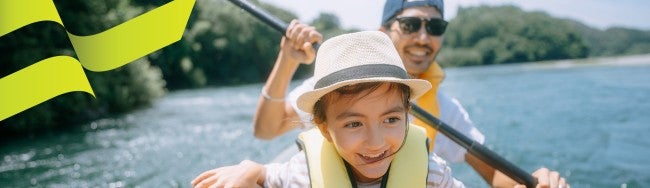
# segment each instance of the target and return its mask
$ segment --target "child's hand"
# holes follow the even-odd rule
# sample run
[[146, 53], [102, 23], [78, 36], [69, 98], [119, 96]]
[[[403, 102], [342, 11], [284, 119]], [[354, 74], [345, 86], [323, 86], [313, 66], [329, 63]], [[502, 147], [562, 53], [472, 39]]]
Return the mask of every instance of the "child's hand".
[[264, 176], [264, 167], [261, 165], [251, 161], [246, 160], [237, 165], [228, 166], [210, 170], [202, 173], [198, 176], [191, 182], [192, 186], [197, 188], [210, 187], [259, 187], [263, 184]]

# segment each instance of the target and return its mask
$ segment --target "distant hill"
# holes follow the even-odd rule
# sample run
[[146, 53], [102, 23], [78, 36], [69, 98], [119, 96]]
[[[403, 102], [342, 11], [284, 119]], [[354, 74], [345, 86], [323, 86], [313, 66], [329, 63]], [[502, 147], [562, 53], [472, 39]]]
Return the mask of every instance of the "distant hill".
[[604, 31], [587, 26], [574, 20], [556, 18], [540, 11], [527, 12], [515, 6], [477, 6], [479, 7], [460, 8], [456, 17], [450, 20], [450, 24], [445, 34], [443, 47], [437, 60], [444, 66], [465, 66], [528, 62], [548, 60], [584, 58], [588, 57], [639, 54], [650, 53], [650, 31], [646, 31], [624, 28], [611, 28]]
[[618, 27], [614, 27], [603, 30], [590, 27], [577, 21], [569, 20], [568, 22], [580, 33], [582, 34], [584, 42], [590, 49], [589, 57], [600, 56], [629, 55], [636, 54], [645, 54], [650, 53], [650, 31], [646, 31], [635, 29]]

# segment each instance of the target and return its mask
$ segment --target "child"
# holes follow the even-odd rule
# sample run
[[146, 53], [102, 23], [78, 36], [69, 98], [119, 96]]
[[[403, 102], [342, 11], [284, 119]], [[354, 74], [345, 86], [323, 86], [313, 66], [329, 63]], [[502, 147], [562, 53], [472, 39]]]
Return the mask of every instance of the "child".
[[337, 36], [321, 44], [316, 61], [315, 76], [318, 80], [313, 90], [298, 97], [298, 108], [314, 115], [314, 122], [318, 128], [302, 133], [299, 137], [303, 152], [296, 155], [287, 163], [262, 165], [246, 160], [237, 165], [206, 171], [191, 182], [196, 187], [216, 186], [221, 187], [253, 187], [257, 186], [272, 187], [439, 187], [463, 187], [463, 184], [452, 178], [450, 169], [443, 160], [428, 150], [426, 135], [423, 129], [408, 124], [409, 101], [417, 98], [431, 88], [430, 82], [418, 79], [410, 79], [390, 39], [384, 33], [377, 31], [368, 31]]

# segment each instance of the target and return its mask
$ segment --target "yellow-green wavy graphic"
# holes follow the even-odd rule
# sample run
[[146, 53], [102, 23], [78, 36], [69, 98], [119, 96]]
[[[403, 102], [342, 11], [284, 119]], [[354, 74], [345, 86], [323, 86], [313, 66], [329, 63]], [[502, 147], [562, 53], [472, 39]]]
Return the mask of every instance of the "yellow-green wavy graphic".
[[[98, 72], [111, 70], [117, 68], [177, 41], [181, 38], [193, 7], [196, 0], [176, 0], [136, 17], [105, 31], [90, 36], [79, 36], [67, 33], [79, 60], [65, 56], [53, 57], [43, 60], [0, 79], [0, 121], [45, 101], [64, 93], [78, 91], [82, 91], [94, 95], [81, 66], [89, 70]], [[52, 0], [34, 0], [26, 1], [0, 0], [0, 36], [39, 21], [52, 21], [60, 24], [65, 27]]]

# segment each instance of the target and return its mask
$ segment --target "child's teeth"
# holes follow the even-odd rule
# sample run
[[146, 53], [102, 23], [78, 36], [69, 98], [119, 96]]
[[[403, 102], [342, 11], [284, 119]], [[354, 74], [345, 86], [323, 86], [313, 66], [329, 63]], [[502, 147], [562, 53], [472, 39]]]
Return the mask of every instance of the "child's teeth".
[[375, 155], [365, 155], [365, 154], [362, 156], [369, 158], [374, 158], [378, 157], [383, 153], [379, 153]]

